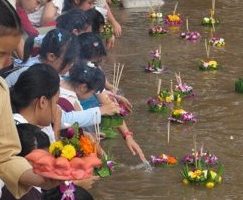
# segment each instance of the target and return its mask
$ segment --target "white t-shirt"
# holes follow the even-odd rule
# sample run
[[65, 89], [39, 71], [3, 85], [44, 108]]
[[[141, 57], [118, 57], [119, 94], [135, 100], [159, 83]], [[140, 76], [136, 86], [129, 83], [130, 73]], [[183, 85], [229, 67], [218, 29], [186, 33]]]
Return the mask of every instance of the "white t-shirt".
[[[33, 25], [38, 27], [41, 26], [41, 19], [43, 14], [44, 8], [44, 6], [41, 6], [38, 10], [32, 13], [28, 14], [28, 17], [31, 22]], [[55, 8], [56, 6], [57, 11], [56, 16], [57, 18], [60, 14], [61, 15], [63, 7], [64, 1], [65, 0], [52, 0], [52, 2], [54, 6]]]

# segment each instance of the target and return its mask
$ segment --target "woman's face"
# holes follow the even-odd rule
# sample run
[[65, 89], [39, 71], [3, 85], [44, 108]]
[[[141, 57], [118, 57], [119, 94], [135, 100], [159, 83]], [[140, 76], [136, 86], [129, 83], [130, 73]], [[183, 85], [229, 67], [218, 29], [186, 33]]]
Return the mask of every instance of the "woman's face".
[[21, 35], [8, 35], [4, 36], [0, 36], [0, 69], [6, 67], [11, 59], [12, 53], [15, 49], [16, 50], [21, 38]]

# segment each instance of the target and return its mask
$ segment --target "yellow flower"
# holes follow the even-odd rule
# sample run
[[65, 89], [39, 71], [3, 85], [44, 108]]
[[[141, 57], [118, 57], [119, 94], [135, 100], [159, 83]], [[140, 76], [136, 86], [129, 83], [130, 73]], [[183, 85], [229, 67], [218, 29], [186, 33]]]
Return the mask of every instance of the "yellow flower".
[[188, 175], [189, 177], [193, 179], [197, 177], [196, 176], [194, 172], [190, 171], [189, 170]]
[[211, 189], [215, 186], [214, 182], [208, 182], [206, 185], [207, 188]]
[[165, 101], [168, 103], [172, 102], [174, 99], [173, 95], [166, 97]]
[[210, 61], [209, 60], [208, 65], [214, 68], [217, 68], [218, 63], [216, 61], [212, 60], [213, 61]]
[[71, 145], [65, 145], [62, 150], [62, 152], [61, 156], [68, 159], [69, 160], [70, 160], [74, 157], [76, 156], [76, 152], [75, 148]]
[[63, 148], [63, 144], [62, 141], [59, 141], [52, 143], [49, 148], [49, 151], [52, 155], [55, 150], [60, 150], [61, 152]]
[[171, 15], [168, 15], [169, 21], [176, 22], [176, 21], [180, 21], [180, 19], [179, 15], [175, 15], [177, 14], [173, 15], [175, 14]]
[[202, 171], [200, 170], [196, 170], [194, 173], [196, 177], [200, 178], [201, 174], [202, 176]]
[[177, 109], [173, 111], [173, 115], [177, 116], [182, 114], [186, 112], [185, 110], [181, 109]]

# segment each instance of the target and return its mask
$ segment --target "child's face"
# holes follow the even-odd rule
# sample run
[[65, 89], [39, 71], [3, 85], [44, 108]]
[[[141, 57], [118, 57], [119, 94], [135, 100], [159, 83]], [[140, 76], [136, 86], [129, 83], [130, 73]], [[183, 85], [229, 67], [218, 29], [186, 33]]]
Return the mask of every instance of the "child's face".
[[37, 113], [38, 117], [38, 125], [43, 126], [49, 126], [54, 120], [57, 110], [57, 104], [59, 97], [60, 92], [58, 92], [50, 99], [48, 99], [44, 97], [41, 97], [39, 100], [39, 109]]
[[42, 5], [43, 1], [44, 0], [20, 0], [21, 5], [24, 10], [28, 13], [30, 13], [34, 12]]
[[0, 39], [0, 69], [4, 68], [8, 64], [11, 57], [13, 51], [16, 50], [21, 38], [21, 35], [7, 35], [5, 36], [1, 36]]
[[86, 11], [93, 8], [94, 6], [94, 0], [86, 0], [86, 1], [82, 3], [79, 7], [81, 10]]

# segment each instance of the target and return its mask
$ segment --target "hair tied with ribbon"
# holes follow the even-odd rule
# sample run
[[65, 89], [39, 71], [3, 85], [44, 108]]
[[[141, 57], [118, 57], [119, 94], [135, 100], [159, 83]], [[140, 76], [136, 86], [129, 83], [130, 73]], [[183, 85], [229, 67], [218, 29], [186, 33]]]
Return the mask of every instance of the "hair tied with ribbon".
[[87, 65], [88, 67], [92, 68], [96, 68], [95, 64], [89, 61], [88, 60]]
[[99, 43], [98, 42], [94, 42], [93, 45], [94, 47], [98, 47], [99, 45]]
[[59, 32], [57, 36], [58, 36], [58, 39], [60, 43], [62, 40], [62, 33]]
[[75, 187], [73, 183], [72, 182], [68, 182], [66, 181], [65, 183], [61, 184], [59, 188], [60, 188], [60, 192], [62, 193], [62, 197], [61, 200], [75, 200], [75, 194], [74, 196], [75, 188]]

